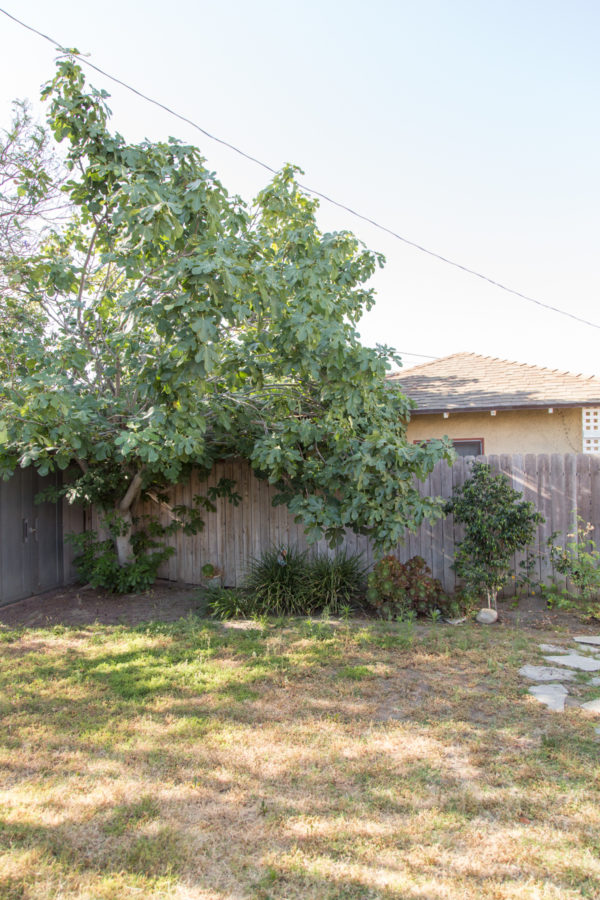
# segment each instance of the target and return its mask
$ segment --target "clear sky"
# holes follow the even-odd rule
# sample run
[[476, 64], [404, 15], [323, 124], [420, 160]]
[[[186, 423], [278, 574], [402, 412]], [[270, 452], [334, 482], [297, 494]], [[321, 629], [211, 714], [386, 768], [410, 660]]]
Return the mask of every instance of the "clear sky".
[[[62, 43], [88, 53], [94, 63], [274, 167], [293, 161], [305, 170], [304, 182], [418, 243], [528, 295], [600, 324], [600, 97], [600, 4], [595, 0], [375, 0], [252, 0], [170, 0], [103, 0], [0, 0], [1, 7]], [[405, 367], [424, 361], [410, 354], [444, 355], [463, 350], [600, 376], [600, 331], [532, 305], [427, 256], [324, 202], [319, 219], [323, 230], [351, 228], [368, 246], [387, 255], [387, 267], [374, 278], [378, 304], [360, 323], [364, 343], [389, 343], [402, 352]], [[113, 125], [130, 140], [176, 137], [197, 144], [228, 189], [251, 200], [269, 174], [93, 72], [88, 80], [112, 93]], [[54, 48], [0, 14], [0, 124], [8, 125], [13, 97], [37, 99], [40, 84], [53, 75]]]

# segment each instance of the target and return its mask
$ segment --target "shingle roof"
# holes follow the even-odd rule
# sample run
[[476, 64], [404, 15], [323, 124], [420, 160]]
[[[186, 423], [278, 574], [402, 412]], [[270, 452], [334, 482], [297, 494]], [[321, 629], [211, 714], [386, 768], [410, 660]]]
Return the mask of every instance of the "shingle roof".
[[560, 407], [600, 406], [600, 378], [583, 376], [469, 353], [461, 352], [388, 376], [390, 381], [399, 385], [404, 392], [418, 404], [414, 413], [502, 409]]

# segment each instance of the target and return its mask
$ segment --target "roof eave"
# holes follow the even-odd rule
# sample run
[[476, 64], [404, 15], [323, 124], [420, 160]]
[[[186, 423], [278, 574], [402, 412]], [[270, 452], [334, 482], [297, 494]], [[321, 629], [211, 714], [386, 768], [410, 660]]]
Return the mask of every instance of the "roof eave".
[[518, 405], [514, 404], [509, 405], [495, 404], [490, 404], [483, 406], [467, 406], [463, 407], [445, 406], [430, 408], [415, 407], [411, 412], [411, 415], [423, 414], [464, 413], [489, 412], [493, 410], [502, 411], [542, 411], [550, 408], [555, 409], [577, 409], [585, 407], [593, 407], [600, 406], [600, 398], [596, 401], [582, 401], [566, 403], [562, 402], [558, 402], [550, 400], [546, 402], [537, 404]]

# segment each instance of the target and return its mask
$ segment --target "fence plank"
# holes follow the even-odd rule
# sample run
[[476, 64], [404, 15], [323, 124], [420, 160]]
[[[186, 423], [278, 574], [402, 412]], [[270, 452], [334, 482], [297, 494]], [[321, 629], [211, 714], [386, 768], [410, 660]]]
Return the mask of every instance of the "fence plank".
[[[498, 471], [505, 476], [511, 486], [513, 486], [513, 456], [506, 454], [501, 454], [499, 457]], [[516, 582], [515, 578], [511, 578], [506, 584], [502, 592], [505, 597], [514, 596], [516, 592]], [[516, 554], [513, 554], [511, 561], [511, 569], [513, 574], [516, 575], [518, 571], [518, 562]]]
[[[443, 545], [443, 528], [441, 516], [431, 524], [431, 551], [432, 555], [431, 568], [434, 577], [443, 582], [444, 576]], [[432, 496], [441, 496], [442, 486], [442, 481], [441, 466], [446, 464], [442, 461], [436, 464], [430, 478], [430, 488]]]
[[[459, 457], [452, 466], [452, 492], [463, 485], [468, 478], [471, 470], [472, 462], [468, 458]], [[455, 548], [464, 538], [464, 525], [457, 523], [454, 519], [453, 538], [454, 543], [451, 552], [454, 559]], [[454, 573], [454, 589], [456, 590], [462, 585], [460, 580]]]
[[[405, 531], [406, 536], [404, 549], [400, 556], [401, 561], [405, 562], [414, 556], [420, 555], [421, 549], [421, 540], [420, 529], [416, 529], [415, 531]], [[420, 492], [424, 494], [422, 484], [415, 479], [415, 484]]]
[[552, 567], [548, 554], [547, 543], [552, 531], [552, 487], [551, 482], [550, 459], [547, 454], [540, 454], [538, 458], [538, 484], [537, 507], [544, 518], [538, 529], [540, 553], [540, 579], [545, 582], [551, 579], [553, 574]]
[[[591, 492], [591, 455], [577, 454], [577, 510], [579, 519], [582, 520], [580, 524], [584, 526], [591, 522], [592, 515]], [[589, 545], [586, 541], [585, 549], [589, 549]], [[577, 528], [575, 528], [573, 533], [577, 534]]]
[[[570, 517], [567, 489], [566, 459], [564, 455], [552, 454], [550, 460], [551, 482], [551, 533], [557, 535], [554, 539], [553, 543], [564, 547], [567, 540], [566, 536], [569, 531]], [[550, 568], [551, 572], [549, 576], [560, 588], [566, 586], [566, 578], [556, 570], [549, 559]]]
[[[512, 456], [511, 466], [512, 470], [511, 481], [513, 489], [523, 494], [524, 476], [524, 459], [522, 454], [517, 454]], [[514, 565], [514, 573], [517, 579], [522, 574], [523, 570], [521, 563], [526, 563], [527, 554], [523, 552], [519, 552], [515, 554]], [[518, 596], [519, 590], [515, 579], [512, 583], [514, 586], [514, 594]]]
[[[441, 518], [442, 532], [442, 554], [443, 558], [442, 567], [442, 576], [441, 580], [445, 591], [453, 594], [455, 586], [455, 574], [451, 567], [454, 556], [454, 516], [450, 514]], [[452, 479], [452, 469], [445, 461], [441, 464], [441, 496], [446, 501], [450, 499], [453, 490]]]
[[[537, 456], [533, 454], [527, 454], [524, 456], [523, 475], [523, 495], [525, 500], [536, 504], [538, 487], [537, 466]], [[539, 579], [541, 571], [539, 556], [540, 550], [539, 528], [538, 527], [531, 549], [536, 558], [536, 562], [531, 574], [534, 579]]]
[[[420, 549], [419, 554], [425, 561], [428, 567], [433, 570], [433, 526], [431, 522], [426, 520], [420, 528]], [[432, 476], [430, 474], [423, 484], [422, 493], [428, 496], [433, 496]]]
[[590, 468], [591, 490], [591, 517], [590, 521], [594, 528], [592, 533], [592, 537], [598, 549], [600, 546], [600, 456], [593, 455], [591, 458]]
[[565, 456], [565, 492], [566, 514], [566, 525], [563, 536], [566, 540], [567, 535], [575, 533], [577, 529], [578, 501], [577, 468], [577, 462], [578, 456], [575, 454], [569, 454]]

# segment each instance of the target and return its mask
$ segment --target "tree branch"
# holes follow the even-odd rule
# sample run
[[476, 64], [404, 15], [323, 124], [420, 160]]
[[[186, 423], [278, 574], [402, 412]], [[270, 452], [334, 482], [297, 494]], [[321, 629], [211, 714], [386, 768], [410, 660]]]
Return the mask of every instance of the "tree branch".
[[135, 474], [124, 497], [119, 504], [119, 511], [123, 514], [127, 513], [133, 503], [138, 497], [142, 487], [143, 477], [143, 468]]

